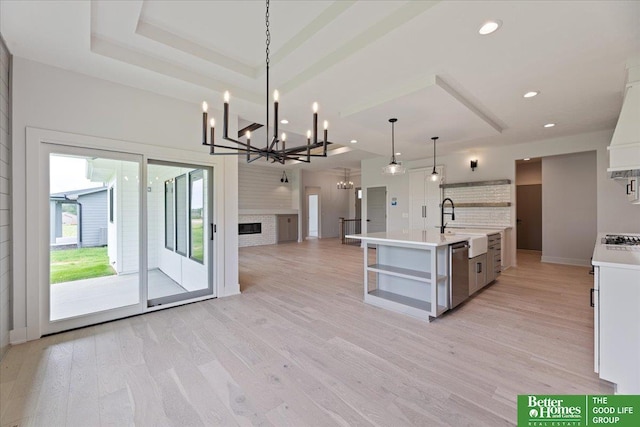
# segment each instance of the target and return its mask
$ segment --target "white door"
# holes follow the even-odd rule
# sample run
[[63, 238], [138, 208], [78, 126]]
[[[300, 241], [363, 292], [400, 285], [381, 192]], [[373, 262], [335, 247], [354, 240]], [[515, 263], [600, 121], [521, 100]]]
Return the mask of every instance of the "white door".
[[319, 237], [319, 202], [317, 194], [308, 194], [308, 237]]
[[386, 187], [374, 187], [370, 188], [367, 188], [367, 233], [380, 232], [386, 231]]
[[422, 230], [426, 228], [426, 191], [425, 172], [421, 170], [409, 172], [409, 212], [410, 228]]

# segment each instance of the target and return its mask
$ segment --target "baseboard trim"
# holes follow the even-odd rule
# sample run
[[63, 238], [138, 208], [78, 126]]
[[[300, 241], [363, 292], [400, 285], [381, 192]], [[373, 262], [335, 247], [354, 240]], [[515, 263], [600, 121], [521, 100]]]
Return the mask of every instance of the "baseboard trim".
[[541, 256], [541, 262], [558, 264], [587, 267], [591, 266], [590, 260], [578, 259], [567, 258], [557, 257]]
[[10, 331], [9, 334], [9, 342], [11, 345], [15, 345], [20, 344], [27, 342], [27, 329], [28, 328], [24, 327], [22, 328], [18, 328]]

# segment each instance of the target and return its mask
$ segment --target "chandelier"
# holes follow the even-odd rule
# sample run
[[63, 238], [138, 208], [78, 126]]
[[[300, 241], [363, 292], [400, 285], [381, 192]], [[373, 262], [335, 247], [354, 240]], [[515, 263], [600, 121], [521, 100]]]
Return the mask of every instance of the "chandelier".
[[[223, 126], [223, 139], [236, 144], [235, 146], [216, 144], [214, 139], [215, 119], [211, 118], [209, 133], [207, 129], [207, 114], [208, 106], [206, 102], [202, 103], [203, 112], [202, 135], [202, 145], [209, 146], [211, 155], [246, 155], [247, 164], [262, 158], [284, 164], [288, 160], [310, 163], [312, 157], [326, 157], [328, 140], [328, 122], [324, 120], [324, 132], [322, 141], [318, 141], [318, 105], [315, 101], [312, 106], [313, 116], [313, 131], [307, 130], [307, 144], [286, 148], [286, 133], [278, 134], [278, 117], [279, 95], [277, 89], [273, 94], [273, 111], [274, 119], [273, 134], [270, 139], [269, 116], [270, 91], [269, 87], [270, 45], [271, 39], [269, 17], [269, 0], [266, 0], [266, 11], [265, 15], [266, 33], [266, 131], [267, 138], [265, 146], [252, 145], [250, 130], [237, 138], [244, 138], [244, 141], [230, 137], [228, 133], [229, 109], [230, 94], [227, 90], [224, 95]], [[322, 147], [322, 154], [311, 154], [312, 149]], [[221, 148], [235, 151], [218, 152], [214, 149]], [[208, 133], [211, 138], [207, 141]]]
[[406, 172], [406, 168], [400, 163], [396, 162], [395, 154], [394, 133], [394, 129], [395, 123], [399, 119], [395, 118], [390, 118], [389, 121], [392, 125], [392, 151], [391, 162], [387, 166], [383, 167], [383, 174], [395, 176], [396, 175], [402, 175]]
[[337, 189], [347, 190], [352, 189], [354, 188], [354, 184], [349, 178], [348, 170], [346, 169], [345, 168], [345, 173], [344, 180], [337, 183]]

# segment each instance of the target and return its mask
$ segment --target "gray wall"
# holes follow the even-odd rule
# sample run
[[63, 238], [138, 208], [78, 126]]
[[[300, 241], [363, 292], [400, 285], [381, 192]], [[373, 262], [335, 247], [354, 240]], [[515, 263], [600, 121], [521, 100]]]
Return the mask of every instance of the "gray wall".
[[543, 227], [542, 260], [548, 262], [555, 262], [567, 264], [589, 265], [597, 233], [597, 197], [596, 184], [597, 178], [596, 151], [558, 156], [546, 157], [542, 159], [542, 215]]
[[[331, 171], [308, 171], [302, 170], [302, 190], [304, 195], [307, 187], [320, 187], [320, 238], [327, 238], [338, 237], [339, 233], [339, 217], [349, 218], [349, 196], [353, 190], [339, 190], [336, 185], [338, 181], [344, 178], [343, 172]], [[302, 207], [303, 205], [303, 237], [306, 237], [308, 233], [306, 200], [303, 200]]]
[[11, 109], [11, 101], [10, 80], [11, 56], [0, 34], [0, 359], [4, 355], [9, 346], [9, 332], [12, 328], [11, 324], [12, 314], [12, 289], [11, 250], [12, 246], [11, 217], [10, 213], [12, 200], [11, 191], [11, 129], [10, 125]]
[[82, 206], [79, 221], [81, 221], [82, 247], [93, 247], [106, 245], [106, 239], [101, 239], [101, 228], [106, 233], [108, 217], [107, 189], [103, 191], [89, 194], [78, 197], [78, 201]]

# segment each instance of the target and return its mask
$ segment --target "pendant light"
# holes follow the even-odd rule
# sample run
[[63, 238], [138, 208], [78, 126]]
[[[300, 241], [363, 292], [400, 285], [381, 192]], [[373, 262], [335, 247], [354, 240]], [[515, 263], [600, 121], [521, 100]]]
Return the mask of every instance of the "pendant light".
[[432, 137], [433, 142], [434, 156], [433, 154], [434, 159], [433, 168], [431, 176], [431, 180], [433, 181], [437, 181], [439, 177], [438, 173], [436, 170], [436, 142], [439, 137]]
[[401, 163], [397, 163], [395, 157], [394, 127], [398, 119], [396, 118], [390, 118], [389, 121], [392, 125], [392, 153], [391, 162], [387, 166], [383, 167], [383, 174], [392, 176], [405, 174], [406, 169]]

